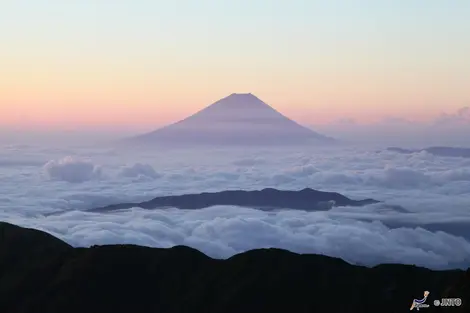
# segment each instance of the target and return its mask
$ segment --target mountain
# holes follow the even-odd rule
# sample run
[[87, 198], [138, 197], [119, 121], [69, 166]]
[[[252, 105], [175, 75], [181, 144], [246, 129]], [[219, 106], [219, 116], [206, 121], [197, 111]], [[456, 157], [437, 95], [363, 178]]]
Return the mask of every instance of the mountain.
[[432, 147], [421, 149], [405, 149], [397, 147], [391, 147], [386, 150], [390, 151], [399, 153], [408, 154], [416, 153], [424, 151], [431, 154], [438, 156], [449, 157], [455, 157], [470, 158], [470, 148], [451, 147], [447, 147], [443, 146], [444, 147]]
[[433, 301], [445, 297], [462, 298], [462, 306], [448, 308], [448, 312], [470, 312], [470, 270], [434, 271], [413, 266], [397, 265], [381, 265], [371, 268], [349, 264], [342, 260], [325, 256], [305, 254], [301, 255], [278, 249], [262, 249], [245, 252], [226, 260], [212, 259], [196, 250], [182, 246], [167, 249], [151, 248], [130, 245], [96, 246], [89, 248], [74, 248], [45, 233], [0, 222], [0, 313], [78, 313], [89, 312], [112, 313], [147, 312], [183, 313], [237, 313], [241, 312], [276, 313], [294, 312], [299, 313], [321, 312], [344, 313], [392, 313], [409, 311], [414, 298], [420, 299], [425, 291], [430, 291], [426, 313], [447, 312], [447, 308], [433, 307]]
[[183, 120], [152, 132], [128, 139], [127, 143], [144, 145], [157, 143], [168, 144], [198, 145], [202, 144], [213, 145], [284, 145], [318, 143], [326, 143], [333, 142], [333, 139], [317, 133], [299, 124], [283, 115], [250, 93], [246, 94], [233, 94], [218, 101], [199, 112]]
[[181, 209], [200, 209], [212, 206], [221, 205], [246, 207], [265, 210], [282, 209], [290, 209], [310, 211], [315, 211], [328, 210], [335, 206], [361, 206], [380, 202], [372, 199], [358, 200], [352, 200], [338, 193], [330, 192], [323, 192], [307, 188], [300, 191], [285, 191], [269, 188], [259, 191], [243, 191], [237, 190], [220, 192], [158, 197], [146, 202], [138, 203], [127, 203], [112, 205], [95, 209], [91, 211], [99, 212], [128, 209], [134, 207], [138, 207], [146, 209], [151, 209], [173, 207]]

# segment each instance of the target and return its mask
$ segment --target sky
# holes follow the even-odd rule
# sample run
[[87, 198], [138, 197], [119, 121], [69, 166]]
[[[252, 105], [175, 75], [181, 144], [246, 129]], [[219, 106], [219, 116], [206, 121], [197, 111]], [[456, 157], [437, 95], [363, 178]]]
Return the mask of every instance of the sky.
[[465, 0], [442, 1], [438, 0], [331, 1], [297, 0], [193, 0], [170, 1], [148, 0], [83, 0], [79, 1], [41, 0], [4, 0], [0, 6], [0, 128], [23, 130], [138, 129], [157, 127], [185, 117], [232, 93], [250, 92], [287, 115], [304, 124], [327, 124], [332, 121], [350, 119], [364, 124], [386, 117], [396, 117], [419, 121], [433, 119], [445, 113], [451, 114], [470, 104], [469, 84], [470, 80], [470, 2]]

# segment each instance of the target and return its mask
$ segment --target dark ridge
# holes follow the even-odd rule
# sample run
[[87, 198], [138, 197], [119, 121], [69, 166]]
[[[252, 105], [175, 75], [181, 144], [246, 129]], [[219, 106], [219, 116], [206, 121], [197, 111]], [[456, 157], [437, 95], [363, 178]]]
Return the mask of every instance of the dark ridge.
[[25, 228], [20, 228], [17, 226], [4, 222], [0, 222], [0, 263], [2, 269], [9, 264], [9, 259], [14, 260], [17, 255], [24, 256], [25, 250], [30, 257], [41, 255], [46, 255], [58, 251], [64, 251], [71, 248], [69, 245], [47, 233], [37, 230]]
[[[441, 312], [446, 310], [432, 306], [433, 300], [445, 297], [462, 297], [463, 305], [457, 308], [450, 308], [449, 312], [468, 312], [470, 300], [469, 286], [470, 271], [434, 271], [413, 266], [397, 265], [382, 265], [372, 268], [352, 265], [339, 259], [317, 255], [301, 255], [278, 249], [261, 249], [239, 254], [227, 260], [215, 260], [193, 249], [181, 246], [168, 249], [149, 248], [131, 245], [97, 246], [89, 248], [72, 248], [53, 237], [40, 232], [0, 223], [0, 233], [8, 235], [0, 237], [1, 254], [0, 259], [0, 313], [73, 313], [94, 312], [105, 313], [154, 312], [177, 313], [232, 313], [247, 312], [268, 313], [303, 312], [374, 313], [379, 312], [392, 313], [409, 311], [413, 299], [421, 298], [425, 290], [430, 291], [426, 312]], [[5, 267], [5, 258], [14, 262]]]
[[128, 209], [134, 207], [138, 207], [146, 209], [151, 209], [172, 207], [182, 209], [199, 209], [219, 205], [226, 205], [246, 207], [265, 210], [282, 209], [290, 209], [310, 211], [322, 211], [331, 209], [334, 206], [361, 206], [380, 202], [372, 199], [358, 200], [350, 199], [338, 193], [319, 191], [307, 188], [300, 191], [286, 191], [269, 188], [258, 191], [226, 191], [211, 193], [192, 194], [173, 196], [158, 197], [146, 202], [117, 204], [90, 210], [97, 212], [101, 212]]
[[399, 153], [408, 154], [416, 153], [424, 151], [431, 154], [438, 156], [449, 157], [455, 157], [470, 158], [470, 148], [452, 147], [432, 147], [421, 149], [406, 149], [395, 147], [391, 147], [386, 150]]

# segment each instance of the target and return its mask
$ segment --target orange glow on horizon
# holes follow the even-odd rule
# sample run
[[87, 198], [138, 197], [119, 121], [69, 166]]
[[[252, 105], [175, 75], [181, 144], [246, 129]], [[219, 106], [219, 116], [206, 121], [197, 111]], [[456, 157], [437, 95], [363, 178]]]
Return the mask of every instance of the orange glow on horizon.
[[[0, 124], [17, 128], [50, 128], [55, 129], [106, 128], [149, 129], [162, 126], [182, 119], [234, 92], [250, 92], [289, 117], [305, 125], [324, 124], [341, 119], [353, 119], [360, 123], [371, 123], [386, 116], [392, 116], [421, 121], [433, 118], [441, 113], [443, 103], [449, 103], [447, 110], [451, 112], [465, 105], [467, 89], [463, 80], [457, 79], [427, 77], [416, 82], [417, 78], [404, 73], [392, 73], [393, 77], [365, 72], [313, 72], [302, 72], [297, 69], [280, 69], [269, 76], [263, 74], [243, 76], [243, 69], [227, 71], [222, 68], [194, 68], [190, 71], [179, 67], [172, 70], [165, 67], [147, 68], [137, 65], [128, 67], [109, 64], [100, 65], [95, 62], [89, 64], [75, 63], [64, 67], [59, 63], [50, 62], [42, 64], [23, 65], [12, 63], [6, 68], [8, 75], [0, 76]], [[429, 88], [435, 84], [440, 88]]]

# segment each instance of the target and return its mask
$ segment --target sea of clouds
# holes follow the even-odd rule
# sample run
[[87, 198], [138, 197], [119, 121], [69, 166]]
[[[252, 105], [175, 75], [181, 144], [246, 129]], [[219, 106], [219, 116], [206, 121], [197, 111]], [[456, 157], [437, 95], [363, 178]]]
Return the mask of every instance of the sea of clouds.
[[[143, 151], [122, 150], [103, 147], [50, 147], [43, 145], [3, 145], [0, 150], [0, 220], [44, 230], [76, 246], [88, 246], [96, 244], [130, 243], [158, 247], [186, 245], [196, 248], [213, 257], [226, 258], [240, 252], [256, 248], [277, 247], [301, 253], [317, 253], [340, 257], [350, 262], [371, 265], [382, 263], [405, 263], [437, 268], [470, 267], [470, 159], [437, 157], [424, 152], [407, 155], [385, 151], [379, 148], [338, 147], [289, 150], [285, 149], [158, 149]], [[272, 212], [243, 208], [221, 206], [191, 211], [174, 209], [149, 211], [136, 208], [124, 211], [102, 214], [86, 212], [90, 208], [123, 202], [143, 201], [158, 196], [233, 189], [255, 190], [268, 187], [295, 190], [307, 187], [322, 190], [339, 192], [354, 199], [373, 198], [385, 202], [360, 208], [336, 208], [327, 212], [307, 212], [287, 210]]]

